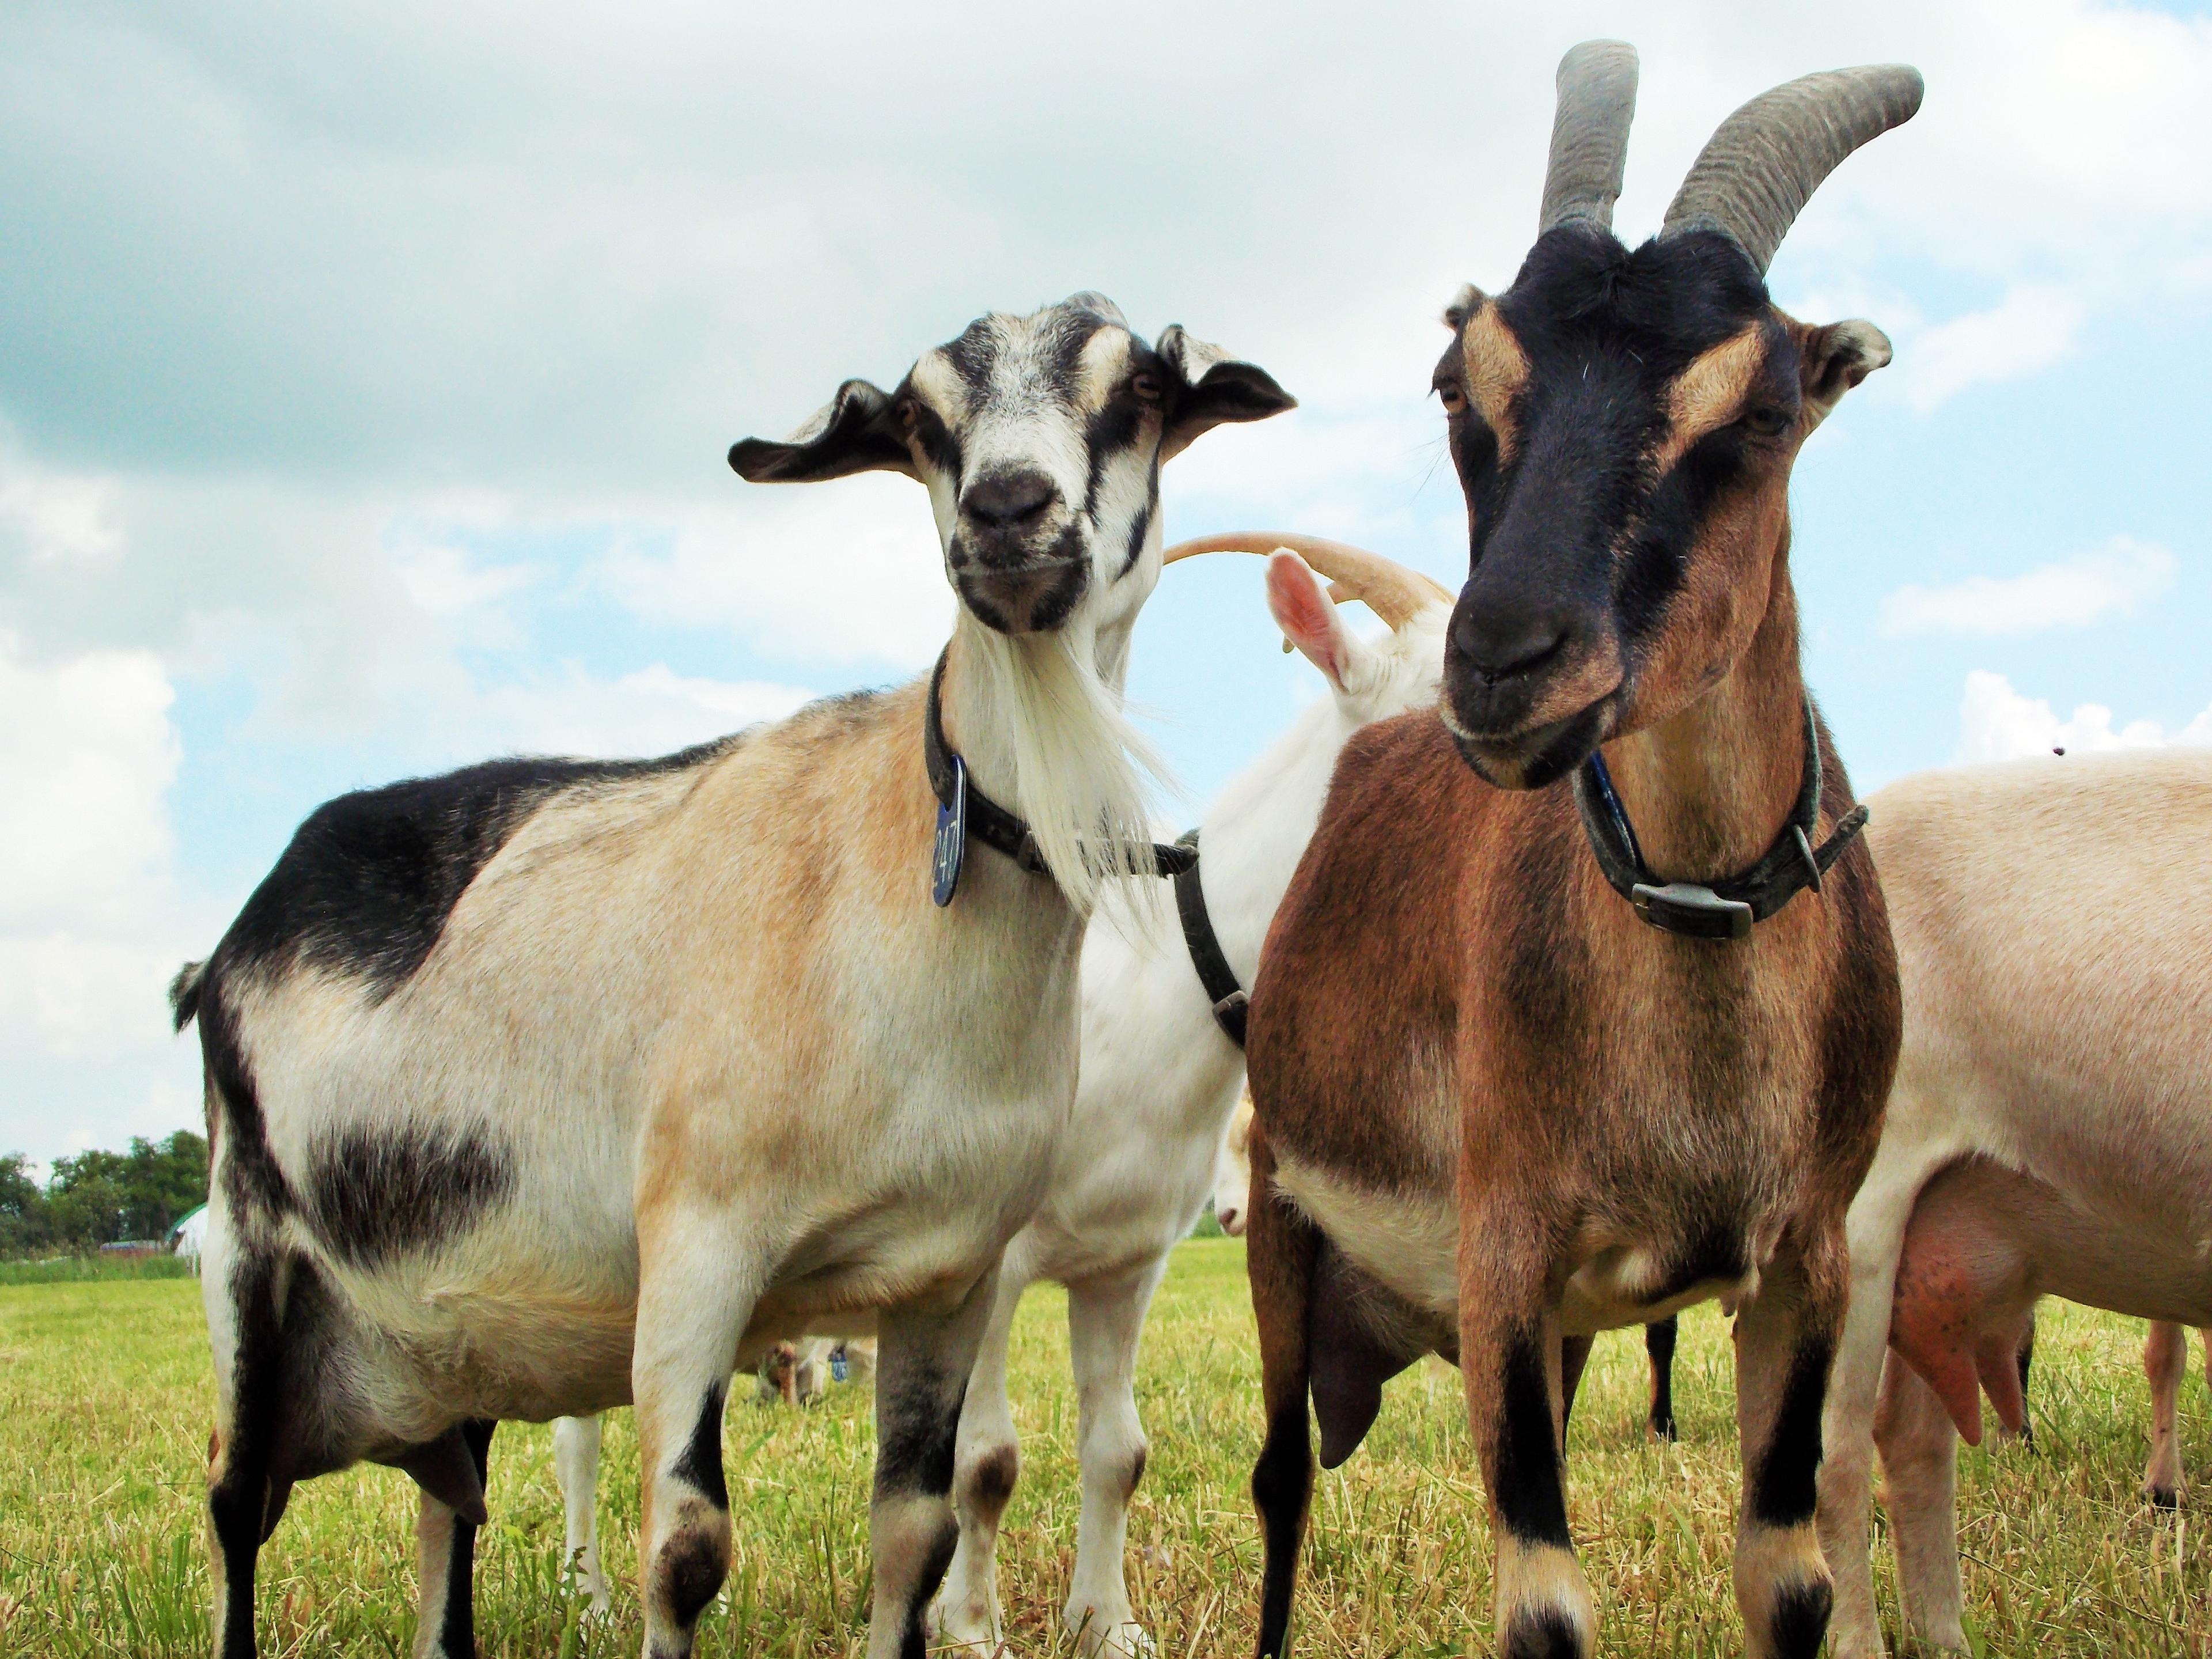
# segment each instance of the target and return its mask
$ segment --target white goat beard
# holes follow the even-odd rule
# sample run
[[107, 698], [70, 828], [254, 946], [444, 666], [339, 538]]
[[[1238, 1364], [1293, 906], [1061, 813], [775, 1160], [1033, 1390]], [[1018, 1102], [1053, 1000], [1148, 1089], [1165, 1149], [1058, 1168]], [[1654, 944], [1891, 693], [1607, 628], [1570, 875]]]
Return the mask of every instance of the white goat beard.
[[975, 623], [968, 627], [970, 660], [979, 674], [979, 687], [1008, 744], [1014, 769], [1013, 800], [1006, 804], [1026, 820], [1057, 884], [1077, 911], [1088, 915], [1104, 897], [1126, 902], [1133, 912], [1154, 899], [1156, 870], [1147, 808], [1151, 783], [1167, 781], [1164, 763], [1125, 718], [1120, 694], [1100, 678], [1093, 661], [1091, 630], [1079, 627], [1010, 636]]

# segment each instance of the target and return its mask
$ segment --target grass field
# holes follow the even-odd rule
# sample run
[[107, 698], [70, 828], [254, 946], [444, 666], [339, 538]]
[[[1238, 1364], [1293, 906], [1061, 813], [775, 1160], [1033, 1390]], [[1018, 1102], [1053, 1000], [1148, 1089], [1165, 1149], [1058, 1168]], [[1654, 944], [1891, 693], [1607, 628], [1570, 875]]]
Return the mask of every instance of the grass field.
[[[210, 1387], [196, 1285], [155, 1279], [0, 1287], [0, 1656], [203, 1656], [207, 1592], [199, 1522]], [[2033, 1401], [2039, 1449], [1966, 1453], [1960, 1481], [1971, 1621], [1987, 1656], [2203, 1655], [2212, 1644], [2212, 1585], [2197, 1522], [2151, 1512], [2135, 1491], [2148, 1431], [2140, 1324], [2052, 1305], [2039, 1331]], [[1662, 1449], [1642, 1436], [1643, 1357], [1632, 1334], [1601, 1340], [1575, 1421], [1571, 1468], [1572, 1522], [1598, 1596], [1606, 1654], [1708, 1656], [1741, 1650], [1727, 1577], [1736, 1480], [1729, 1340], [1717, 1312], [1686, 1316], [1677, 1381], [1683, 1443]], [[1139, 1386], [1153, 1453], [1130, 1527], [1135, 1595], [1167, 1659], [1249, 1652], [1259, 1548], [1243, 1486], [1256, 1443], [1256, 1368], [1238, 1243], [1212, 1239], [1184, 1246], [1152, 1316]], [[1343, 1471], [1321, 1479], [1297, 1630], [1304, 1655], [1452, 1655], [1489, 1652], [1488, 1539], [1454, 1374], [1432, 1364], [1394, 1383], [1376, 1433]], [[867, 1395], [848, 1387], [804, 1413], [747, 1405], [731, 1410], [725, 1436], [738, 1545], [731, 1586], [701, 1625], [702, 1655], [848, 1655], [865, 1646], [866, 1488], [873, 1442]], [[414, 1488], [394, 1471], [366, 1468], [302, 1486], [264, 1557], [261, 1626], [266, 1654], [407, 1654], [412, 1638]], [[610, 1421], [601, 1513], [618, 1601], [611, 1630], [589, 1625], [562, 1577], [561, 1515], [545, 1427], [504, 1427], [494, 1445], [490, 1522], [479, 1551], [479, 1632], [485, 1656], [634, 1654], [638, 1631], [626, 1589], [637, 1509], [634, 1444], [625, 1412]], [[1077, 1498], [1062, 1298], [1041, 1289], [1026, 1304], [1013, 1358], [1025, 1465], [1001, 1549], [1002, 1581], [1015, 1652], [1050, 1652], [1071, 1559]], [[2182, 1399], [2185, 1461], [2212, 1494], [2212, 1434], [2202, 1380], [2192, 1375]]]

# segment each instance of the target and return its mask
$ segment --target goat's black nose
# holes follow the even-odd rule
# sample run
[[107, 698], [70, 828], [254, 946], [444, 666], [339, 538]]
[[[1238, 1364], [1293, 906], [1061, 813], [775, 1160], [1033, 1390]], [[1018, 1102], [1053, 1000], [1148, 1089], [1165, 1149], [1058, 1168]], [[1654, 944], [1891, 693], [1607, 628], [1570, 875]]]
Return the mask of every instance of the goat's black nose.
[[1014, 526], [1036, 516], [1057, 499], [1058, 492], [1050, 477], [1035, 470], [1001, 470], [979, 475], [961, 495], [962, 511], [981, 523], [999, 526]]
[[1452, 625], [1451, 643], [1467, 665], [1492, 684], [1537, 669], [1555, 656], [1571, 633], [1571, 619], [1566, 613], [1545, 607], [1507, 612], [1488, 611], [1464, 614]]

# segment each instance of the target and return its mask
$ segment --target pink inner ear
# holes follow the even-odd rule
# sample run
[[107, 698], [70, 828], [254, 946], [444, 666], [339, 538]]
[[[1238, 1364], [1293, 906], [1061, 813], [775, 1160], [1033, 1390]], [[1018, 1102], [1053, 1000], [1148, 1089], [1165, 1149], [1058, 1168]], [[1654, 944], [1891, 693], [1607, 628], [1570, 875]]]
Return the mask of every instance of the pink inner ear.
[[1266, 580], [1270, 611], [1288, 640], [1340, 690], [1345, 661], [1342, 629], [1334, 605], [1312, 570], [1294, 554], [1281, 550], [1271, 556]]

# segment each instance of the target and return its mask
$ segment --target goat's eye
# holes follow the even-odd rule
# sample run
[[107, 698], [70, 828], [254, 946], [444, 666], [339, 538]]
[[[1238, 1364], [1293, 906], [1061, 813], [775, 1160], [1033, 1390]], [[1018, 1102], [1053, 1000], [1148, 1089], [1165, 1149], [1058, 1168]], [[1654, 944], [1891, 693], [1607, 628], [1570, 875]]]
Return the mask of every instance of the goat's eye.
[[1135, 395], [1142, 401], [1148, 404], [1158, 404], [1164, 397], [1164, 386], [1156, 375], [1147, 372], [1139, 372], [1131, 378], [1131, 387]]
[[1446, 412], [1452, 415], [1459, 414], [1466, 406], [1466, 398], [1459, 386], [1454, 381], [1441, 380], [1435, 383], [1433, 389]]
[[1761, 407], [1749, 410], [1741, 417], [1739, 424], [1753, 436], [1769, 439], [1781, 436], [1791, 423], [1791, 416], [1785, 411], [1773, 408]]

